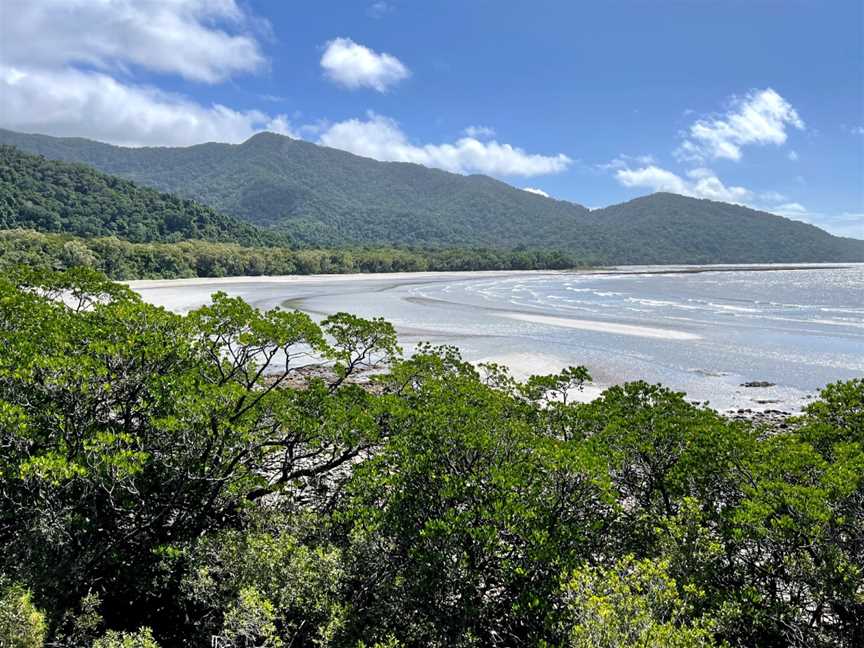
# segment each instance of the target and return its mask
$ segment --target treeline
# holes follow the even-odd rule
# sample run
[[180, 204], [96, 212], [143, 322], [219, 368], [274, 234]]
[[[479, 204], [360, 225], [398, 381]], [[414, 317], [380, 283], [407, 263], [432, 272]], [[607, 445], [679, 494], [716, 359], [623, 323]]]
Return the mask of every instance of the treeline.
[[133, 243], [113, 237], [84, 238], [22, 230], [0, 231], [0, 270], [7, 270], [21, 265], [59, 270], [75, 267], [86, 267], [101, 271], [112, 279], [171, 278], [372, 272], [566, 269], [580, 266], [580, 260], [559, 252], [528, 250], [516, 251], [480, 249], [415, 249], [369, 248], [318, 250], [277, 247], [246, 247], [230, 243], [194, 240], [171, 243]]
[[[177, 646], [360, 648], [530, 646], [582, 648], [860, 647], [864, 635], [864, 379], [832, 384], [798, 417], [775, 429], [729, 420], [662, 387], [638, 382], [609, 389], [588, 405], [566, 398], [590, 378], [582, 367], [517, 383], [500, 366], [471, 366], [452, 348], [422, 347], [408, 360], [401, 356], [392, 325], [338, 313], [318, 325], [301, 312], [259, 312], [241, 300], [216, 294], [213, 303], [182, 316], [142, 302], [131, 290], [79, 268], [66, 273], [12, 272], [0, 277], [0, 643], [19, 648], [151, 648]], [[330, 370], [308, 377], [309, 352], [330, 362]]]

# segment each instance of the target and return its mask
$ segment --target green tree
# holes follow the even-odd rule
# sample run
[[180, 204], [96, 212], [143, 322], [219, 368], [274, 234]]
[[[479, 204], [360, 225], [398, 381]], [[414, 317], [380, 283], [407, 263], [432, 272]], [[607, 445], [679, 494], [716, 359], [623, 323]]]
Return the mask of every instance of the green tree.
[[226, 638], [235, 646], [253, 646], [257, 648], [280, 648], [283, 644], [277, 633], [274, 621], [276, 614], [273, 604], [265, 598], [254, 588], [244, 588], [240, 592], [237, 600], [228, 607], [225, 613], [222, 635]]
[[665, 562], [639, 561], [628, 555], [610, 568], [581, 568], [574, 571], [564, 582], [562, 588], [563, 622], [567, 636], [566, 645], [575, 648], [706, 648], [720, 645], [713, 639], [713, 620], [695, 617], [690, 601], [702, 594], [692, 586], [680, 587], [668, 574], [669, 565]]
[[42, 648], [46, 635], [46, 624], [44, 614], [33, 604], [31, 592], [19, 585], [4, 585], [0, 579], [0, 645], [4, 648]]
[[397, 365], [383, 383], [394, 400], [388, 424], [396, 431], [378, 454], [356, 469], [349, 490], [351, 497], [348, 514], [354, 526], [349, 560], [362, 582], [376, 583], [353, 602], [362, 627], [371, 626], [393, 634], [410, 645], [489, 645], [525, 641], [542, 635], [542, 619], [561, 570], [598, 548], [610, 509], [596, 464], [578, 446], [534, 432], [530, 424], [535, 406], [498, 387], [512, 382], [495, 367], [485, 379], [453, 349], [428, 349]]
[[153, 637], [152, 632], [149, 628], [144, 627], [134, 632], [122, 632], [110, 631], [102, 637], [96, 640], [93, 644], [93, 648], [159, 648], [159, 645]]
[[[160, 570], [165, 553], [205, 534], [238, 524], [245, 509], [264, 497], [284, 491], [300, 500], [315, 496], [327, 475], [345, 481], [344, 467], [380, 441], [372, 395], [347, 381], [357, 353], [378, 355], [367, 338], [370, 325], [385, 350], [394, 348], [381, 325], [355, 320], [339, 329], [338, 338], [353, 347], [342, 350], [328, 345], [321, 330], [304, 314], [278, 311], [262, 314], [241, 301], [216, 294], [213, 304], [183, 317], [143, 303], [130, 291], [83, 270], [49, 275], [27, 274], [0, 281], [0, 342], [6, 351], [0, 360], [0, 431], [3, 445], [0, 537], [6, 549], [2, 567], [36, 588], [58, 620], [98, 583], [106, 626], [119, 622], [158, 625], [184, 632], [184, 616], [177, 606], [161, 603], [179, 585], [177, 576], [166, 577]], [[284, 390], [311, 352], [347, 359], [335, 384], [318, 383], [305, 390]]]

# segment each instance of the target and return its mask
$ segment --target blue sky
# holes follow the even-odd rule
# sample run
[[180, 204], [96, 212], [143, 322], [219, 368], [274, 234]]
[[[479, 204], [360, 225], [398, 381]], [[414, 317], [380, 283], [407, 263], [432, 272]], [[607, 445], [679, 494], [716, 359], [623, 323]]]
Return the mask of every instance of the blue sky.
[[210, 140], [240, 142], [257, 130], [268, 129], [377, 158], [413, 161], [462, 173], [487, 173], [519, 187], [540, 190], [556, 198], [599, 208], [659, 189], [745, 204], [816, 224], [840, 234], [864, 238], [864, 16], [861, 1], [742, 0], [636, 1], [394, 0], [289, 2], [241, 0], [102, 0], [5, 0], [0, 7], [0, 126], [23, 131], [82, 136], [127, 145], [186, 145]]

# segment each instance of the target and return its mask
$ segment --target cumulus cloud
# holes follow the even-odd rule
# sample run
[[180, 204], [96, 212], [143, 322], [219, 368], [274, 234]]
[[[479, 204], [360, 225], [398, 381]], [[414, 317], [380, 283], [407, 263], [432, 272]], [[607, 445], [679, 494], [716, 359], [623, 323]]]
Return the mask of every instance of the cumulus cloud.
[[551, 196], [548, 193], [538, 188], [530, 187], [523, 187], [522, 190], [531, 193], [539, 195], [548, 198]]
[[133, 81], [138, 68], [204, 83], [219, 83], [239, 73], [253, 72], [267, 63], [252, 32], [267, 26], [240, 7], [235, 0], [173, 0], [166, 2], [63, 0], [7, 0], [0, 25], [0, 94], [3, 104], [0, 114], [0, 126], [61, 136], [81, 136], [123, 145], [189, 145], [207, 141], [240, 142], [262, 129], [293, 135], [287, 117], [254, 110], [235, 110], [219, 104], [207, 105]]
[[669, 192], [694, 197], [734, 203], [742, 203], [752, 197], [752, 192], [744, 187], [736, 186], [727, 186], [708, 168], [698, 168], [690, 171], [683, 177], [673, 172], [654, 165], [635, 169], [625, 168], [617, 170], [615, 175], [617, 180], [624, 186], [631, 187], [648, 188], [655, 192]]
[[726, 186], [712, 170], [705, 168], [697, 168], [687, 172], [688, 180], [688, 190], [692, 195], [708, 199], [742, 204], [752, 196], [752, 191], [740, 186]]
[[365, 120], [352, 119], [329, 125], [319, 138], [319, 144], [349, 151], [355, 154], [384, 161], [410, 162], [458, 173], [482, 173], [501, 176], [535, 176], [563, 172], [573, 161], [563, 154], [551, 156], [531, 154], [513, 146], [492, 141], [483, 141], [470, 137], [464, 137], [453, 143], [418, 145], [410, 142], [395, 120], [370, 112]]
[[678, 158], [688, 160], [719, 159], [740, 160], [743, 146], [749, 145], [784, 144], [787, 139], [787, 127], [804, 129], [805, 125], [791, 104], [775, 91], [769, 88], [752, 91], [742, 98], [733, 99], [729, 110], [724, 115], [698, 120], [690, 126], [681, 145], [677, 151]]
[[206, 107], [179, 96], [166, 93], [150, 87], [122, 83], [103, 73], [81, 71], [67, 68], [42, 70], [21, 69], [0, 64], [0, 94], [3, 98], [2, 126], [25, 132], [40, 132], [59, 136], [74, 135], [130, 146], [153, 145], [181, 146], [209, 141], [240, 142], [262, 129], [293, 135], [286, 116], [270, 116], [258, 111], [236, 111], [221, 105]]
[[340, 85], [349, 89], [368, 88], [383, 92], [393, 85], [409, 77], [411, 72], [395, 57], [386, 53], [378, 53], [347, 38], [337, 38], [327, 43], [320, 62], [327, 78]]
[[655, 165], [656, 161], [654, 157], [650, 155], [641, 155], [635, 156], [623, 154], [606, 163], [598, 164], [597, 168], [604, 171], [626, 169], [633, 165], [641, 165], [646, 166], [651, 165]]
[[185, 79], [209, 83], [220, 82], [237, 73], [255, 71], [266, 63], [256, 40], [250, 33], [252, 19], [240, 9], [234, 0], [172, 0], [168, 2], [141, 2], [134, 0], [91, 1], [87, 0], [4, 0], [3, 19], [0, 28], [3, 43], [2, 56], [6, 64], [37, 68], [54, 68], [68, 64], [83, 65], [107, 71], [123, 70], [125, 66], [132, 65], [163, 73], [177, 74]]
[[629, 187], [648, 188], [656, 192], [669, 192], [683, 194], [687, 193], [686, 183], [683, 178], [672, 172], [653, 165], [637, 169], [623, 168], [616, 171], [615, 177], [622, 185]]
[[[627, 187], [635, 187], [751, 206], [760, 210], [771, 204], [792, 214], [799, 205], [788, 201], [786, 197], [776, 192], [770, 191], [757, 194], [744, 186], [726, 185], [712, 169], [706, 167], [706, 159], [740, 160], [744, 146], [750, 145], [783, 144], [787, 139], [787, 128], [804, 129], [804, 123], [790, 103], [771, 88], [763, 90], [754, 90], [741, 98], [733, 99], [727, 112], [721, 115], [696, 120], [683, 135], [683, 142], [674, 152], [677, 159], [689, 166], [689, 170], [677, 172], [662, 167], [650, 156], [637, 157], [622, 155], [606, 164], [598, 165], [601, 169], [614, 172], [619, 183]], [[799, 159], [796, 151], [788, 151], [787, 158], [793, 161]]]

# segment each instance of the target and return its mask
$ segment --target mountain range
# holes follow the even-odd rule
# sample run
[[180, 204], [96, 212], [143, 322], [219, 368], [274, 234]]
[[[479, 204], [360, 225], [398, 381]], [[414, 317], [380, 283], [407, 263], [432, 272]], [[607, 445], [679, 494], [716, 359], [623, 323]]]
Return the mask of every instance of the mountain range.
[[108, 174], [209, 206], [214, 212], [254, 225], [298, 247], [395, 246], [558, 250], [590, 263], [716, 263], [864, 261], [864, 241], [833, 236], [815, 226], [744, 207], [661, 192], [601, 209], [590, 210], [583, 206], [530, 193], [486, 176], [454, 174], [409, 163], [383, 162], [271, 133], [260, 133], [239, 145], [211, 143], [179, 148], [125, 148], [79, 138], [59, 138], [0, 130], [0, 142], [51, 159], [85, 164]]
[[204, 240], [235, 243], [246, 246], [261, 246], [278, 243], [278, 236], [219, 212], [198, 202], [137, 185], [130, 181], [102, 173], [84, 164], [61, 162], [25, 153], [12, 146], [0, 145], [0, 230], [27, 229], [45, 232], [69, 234], [84, 238], [112, 236], [134, 243], [169, 243], [187, 240]]

